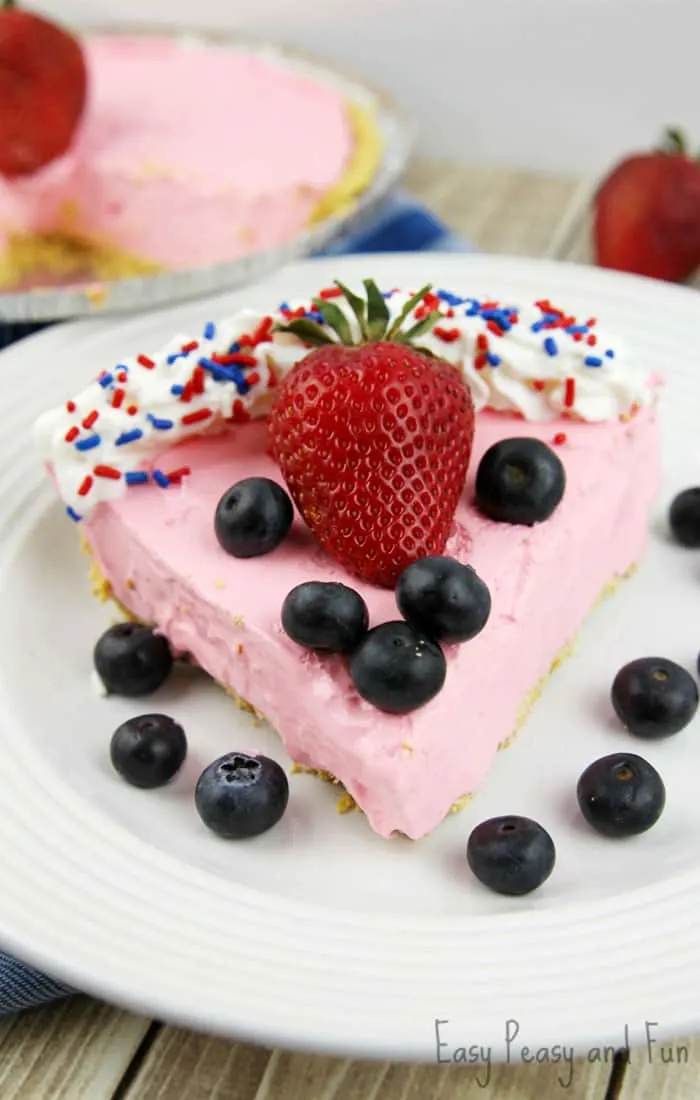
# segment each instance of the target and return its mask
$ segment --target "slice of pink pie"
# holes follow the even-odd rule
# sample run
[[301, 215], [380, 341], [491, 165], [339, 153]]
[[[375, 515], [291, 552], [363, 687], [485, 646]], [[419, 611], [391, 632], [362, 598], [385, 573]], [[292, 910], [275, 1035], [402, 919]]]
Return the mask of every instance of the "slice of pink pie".
[[[285, 303], [268, 316], [244, 310], [193, 339], [179, 334], [160, 352], [125, 361], [37, 423], [37, 440], [70, 517], [78, 522], [106, 589], [130, 614], [159, 628], [177, 651], [186, 652], [221, 684], [264, 716], [279, 733], [292, 760], [340, 780], [378, 834], [421, 837], [436, 827], [452, 807], [482, 784], [499, 746], [512, 735], [558, 657], [566, 651], [599, 596], [638, 561], [645, 547], [649, 509], [659, 484], [660, 447], [653, 381], [619, 342], [610, 340], [592, 318], [581, 324], [546, 301], [524, 307], [499, 305], [440, 291], [440, 317], [420, 339], [429, 350], [461, 368], [478, 411], [470, 470], [445, 553], [472, 566], [490, 589], [492, 606], [487, 625], [471, 642], [444, 646], [447, 668], [444, 687], [429, 703], [404, 715], [384, 713], [359, 696], [344, 657], [305, 650], [285, 635], [280, 610], [292, 587], [309, 580], [336, 580], [356, 588], [368, 605], [371, 627], [399, 617], [394, 592], [355, 580], [321, 548], [298, 515], [283, 543], [266, 556], [240, 560], [225, 553], [215, 537], [213, 520], [218, 501], [231, 484], [250, 476], [284, 480], [267, 453], [267, 415], [275, 386], [308, 351], [300, 338], [277, 330], [292, 317], [315, 313], [309, 302]], [[551, 517], [530, 527], [488, 519], [474, 504], [474, 480], [483, 454], [497, 441], [526, 436], [541, 440], [554, 450], [565, 467], [566, 491]], [[396, 291], [385, 296], [391, 317], [398, 317], [409, 296]], [[338, 298], [350, 326], [354, 313]]]

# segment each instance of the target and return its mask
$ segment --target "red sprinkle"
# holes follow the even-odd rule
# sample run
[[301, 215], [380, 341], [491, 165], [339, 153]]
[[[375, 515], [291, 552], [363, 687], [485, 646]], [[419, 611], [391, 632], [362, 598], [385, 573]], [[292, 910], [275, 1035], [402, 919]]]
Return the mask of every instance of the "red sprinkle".
[[221, 365], [232, 365], [232, 364], [252, 367], [257, 365], [257, 359], [254, 355], [246, 353], [238, 352], [239, 353], [220, 354], [212, 355], [211, 360]]
[[66, 408], [69, 413], [74, 413], [76, 410], [76, 405], [74, 401], [70, 400], [66, 402]]
[[194, 394], [194, 386], [192, 380], [190, 380], [184, 385], [182, 394], [180, 396], [180, 401], [186, 403], [190, 402]]
[[188, 353], [195, 350], [199, 347], [198, 341], [193, 340], [181, 346], [181, 351], [184, 353]]
[[90, 490], [93, 484], [93, 478], [88, 474], [83, 480], [78, 490], [78, 495], [82, 497], [86, 496]]
[[137, 362], [142, 366], [147, 369], [153, 369], [156, 365], [154, 361], [147, 356], [142, 354], [137, 357]]
[[97, 410], [93, 410], [83, 419], [83, 427], [90, 430], [97, 420], [99, 416], [99, 412]]
[[558, 445], [564, 445], [567, 441], [567, 437], [566, 433], [560, 432], [554, 436], [553, 440], [553, 444]]
[[580, 332], [577, 332], [573, 333], [573, 340], [576, 342], [581, 342], [583, 338], [583, 334]]
[[186, 476], [190, 475], [191, 471], [190, 467], [185, 466], [167, 473], [167, 477], [171, 483], [175, 482], [176, 483], [181, 481]]
[[128, 379], [126, 372], [121, 371], [116, 374], [117, 381], [121, 383], [126, 383]]
[[121, 476], [121, 472], [114, 467], [106, 465], [98, 465], [94, 467], [93, 472], [95, 476], [114, 480], [118, 480]]
[[488, 350], [488, 339], [484, 333], [479, 333], [476, 339], [476, 346], [480, 351], [484, 351]]
[[135, 406], [133, 405], [128, 407], [126, 411], [129, 416], [133, 416], [137, 414], [139, 409]]
[[69, 443], [73, 442], [80, 434], [79, 430], [76, 426], [72, 426], [68, 431], [65, 436], [65, 441]]
[[190, 425], [207, 419], [212, 416], [212, 411], [206, 407], [185, 415], [181, 419], [181, 423], [185, 425]]
[[594, 334], [592, 334], [587, 337], [586, 343], [590, 346], [595, 346], [597, 343], [597, 336]]
[[542, 392], [546, 386], [546, 382], [542, 380], [536, 380], [531, 383], [533, 387], [537, 392]]
[[425, 306], [429, 312], [440, 310], [441, 302], [438, 296], [431, 292], [427, 292], [424, 296], [422, 300]]
[[204, 393], [205, 387], [205, 374], [203, 368], [199, 365], [194, 369], [191, 381], [195, 393], [200, 395]]
[[486, 357], [484, 354], [480, 354], [475, 357], [474, 364], [476, 370], [481, 370], [486, 367], [488, 362]]
[[256, 372], [252, 372], [246, 379], [248, 385], [252, 387], [256, 385], [260, 382], [260, 375]]
[[268, 340], [274, 325], [273, 317], [268, 316], [263, 318], [258, 327], [253, 334], [252, 339], [254, 347], [263, 342]]
[[118, 408], [121, 406], [125, 396], [125, 392], [123, 389], [117, 388], [114, 392], [111, 403], [113, 408]]
[[[285, 309], [281, 311], [286, 320], [291, 321], [289, 320], [301, 319], [305, 317], [306, 312], [303, 307], [299, 307], [294, 310]], [[238, 343], [242, 346], [250, 346], [251, 342], [251, 338], [246, 335], [239, 337]]]
[[232, 421], [239, 423], [244, 423], [250, 420], [251, 418], [250, 414], [240, 399], [235, 399], [232, 410]]
[[570, 408], [573, 406], [575, 399], [575, 381], [572, 377], [566, 379], [565, 388], [565, 395], [564, 404], [566, 408]]
[[435, 336], [444, 342], [449, 343], [453, 342], [459, 338], [460, 333], [458, 328], [447, 329], [440, 326], [436, 326], [433, 331]]
[[453, 308], [449, 308], [445, 316], [449, 319], [450, 319], [454, 318], [455, 314], [455, 312]]
[[430, 308], [424, 304], [417, 307], [414, 312], [414, 316], [415, 320], [419, 322], [424, 320], [428, 317], [431, 312]]
[[331, 287], [320, 290], [319, 294], [319, 298], [326, 300], [341, 297], [343, 293], [340, 288], [334, 287]]
[[499, 307], [499, 303], [496, 301], [489, 301], [482, 304], [481, 309], [482, 311], [489, 310], [497, 309]]
[[493, 320], [489, 320], [486, 325], [488, 330], [495, 335], [499, 336], [499, 337], [503, 335], [503, 332], [500, 326]]
[[585, 323], [587, 325], [585, 326], [590, 328], [595, 326], [597, 324], [597, 320], [594, 316], [593, 318], [589, 318]]

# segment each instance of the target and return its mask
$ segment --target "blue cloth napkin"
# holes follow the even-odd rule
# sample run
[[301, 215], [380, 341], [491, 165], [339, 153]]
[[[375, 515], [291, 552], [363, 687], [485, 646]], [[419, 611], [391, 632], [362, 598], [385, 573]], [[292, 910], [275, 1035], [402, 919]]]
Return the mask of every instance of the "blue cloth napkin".
[[[388, 201], [374, 220], [353, 236], [347, 237], [327, 250], [324, 254], [333, 255], [391, 252], [426, 251], [461, 252], [470, 250], [469, 244], [454, 234], [427, 209], [410, 197], [399, 195]], [[73, 994], [75, 990], [0, 952], [0, 1016], [36, 1007]], [[0, 324], [0, 349], [48, 326], [44, 324]]]

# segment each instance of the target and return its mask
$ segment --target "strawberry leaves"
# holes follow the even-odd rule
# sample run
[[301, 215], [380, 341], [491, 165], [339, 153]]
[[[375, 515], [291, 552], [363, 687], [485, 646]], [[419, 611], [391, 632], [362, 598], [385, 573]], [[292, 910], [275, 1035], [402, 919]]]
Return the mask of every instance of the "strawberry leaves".
[[[384, 341], [414, 346], [415, 340], [432, 329], [442, 317], [440, 310], [433, 310], [426, 316], [416, 321], [404, 332], [404, 326], [423, 302], [431, 288], [428, 284], [411, 297], [392, 321], [390, 311], [384, 296], [372, 279], [364, 279], [365, 299], [339, 281], [334, 282], [357, 324], [359, 339], [354, 338], [352, 321], [337, 303], [318, 297], [312, 300], [313, 309], [322, 319], [323, 325], [311, 317], [297, 317], [275, 327], [275, 331], [293, 334], [310, 346], [317, 347], [322, 345], [335, 344], [351, 347]], [[421, 347], [420, 352], [431, 357], [429, 349]]]

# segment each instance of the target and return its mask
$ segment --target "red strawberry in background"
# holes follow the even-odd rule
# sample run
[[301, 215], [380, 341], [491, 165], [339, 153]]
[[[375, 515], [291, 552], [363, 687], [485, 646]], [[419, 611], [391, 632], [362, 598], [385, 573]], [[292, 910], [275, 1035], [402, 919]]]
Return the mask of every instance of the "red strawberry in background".
[[67, 32], [43, 17], [16, 8], [11, 0], [0, 1], [0, 175], [15, 177], [30, 175], [66, 152], [70, 145], [83, 113], [87, 89], [87, 74], [84, 56], [79, 42]]
[[669, 130], [664, 147], [660, 150], [631, 156], [619, 163], [601, 185], [595, 198], [594, 235], [596, 259], [600, 266], [675, 282], [686, 280], [700, 265], [700, 162], [688, 155], [681, 134]]
[[315, 299], [314, 305], [341, 342], [336, 342], [327, 329], [303, 318], [284, 327], [317, 347], [294, 367], [279, 387], [269, 421], [271, 448], [299, 511], [326, 551], [350, 572], [376, 585], [392, 587], [406, 566], [419, 558], [443, 552], [464, 485], [473, 442], [474, 410], [469, 388], [456, 368], [411, 344], [434, 323], [438, 314], [431, 314], [402, 333], [402, 327], [430, 288], [423, 288], [391, 325], [386, 303], [375, 284], [366, 280], [367, 300], [340, 286], [362, 329], [362, 342], [355, 347], [347, 319], [336, 304]]

